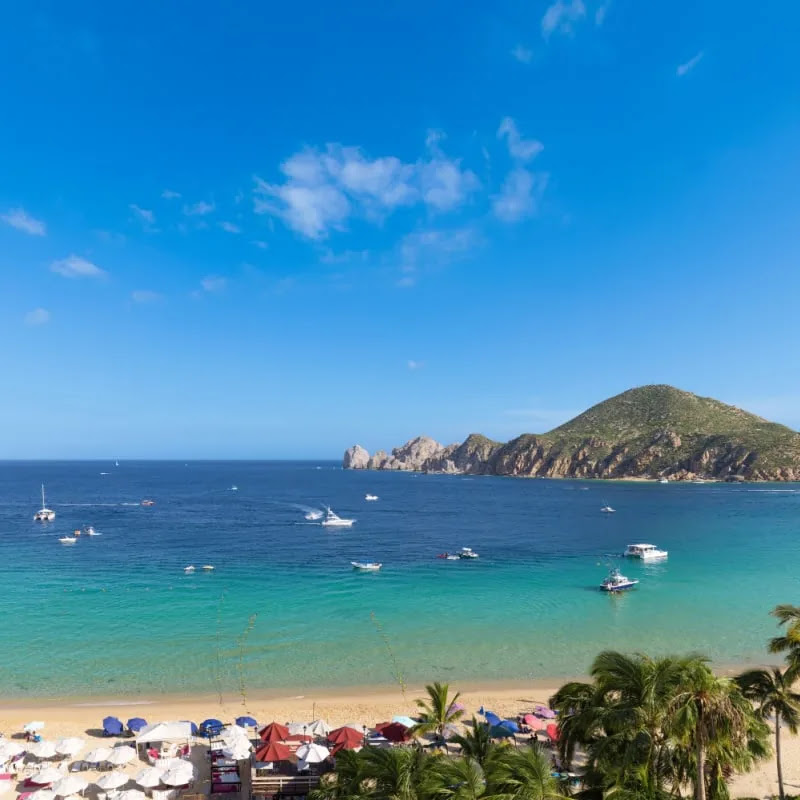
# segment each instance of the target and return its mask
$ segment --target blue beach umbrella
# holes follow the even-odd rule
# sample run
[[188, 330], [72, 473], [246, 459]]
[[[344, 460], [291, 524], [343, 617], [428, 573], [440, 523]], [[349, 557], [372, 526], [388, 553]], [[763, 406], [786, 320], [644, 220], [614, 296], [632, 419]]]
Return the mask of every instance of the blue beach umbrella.
[[183, 722], [187, 722], [190, 726], [191, 734], [194, 736], [198, 734], [198, 727], [196, 723], [189, 721], [184, 720]]
[[121, 735], [123, 731], [123, 724], [117, 717], [109, 716], [103, 719], [102, 724], [104, 735], [109, 736]]
[[499, 726], [502, 722], [501, 718], [492, 711], [487, 711], [484, 715], [487, 723], [491, 726]]
[[219, 719], [209, 718], [200, 723], [200, 732], [207, 735], [221, 732], [223, 724]]
[[490, 732], [490, 736], [493, 738], [505, 738], [509, 737], [514, 736], [514, 733], [506, 727], [502, 725], [496, 725], [491, 727]]
[[516, 722], [509, 719], [507, 719], [502, 721], [498, 727], [502, 727], [507, 729], [513, 734], [520, 733], [520, 729]]
[[253, 717], [247, 716], [239, 716], [235, 721], [236, 725], [243, 727], [257, 727], [258, 725], [257, 721]]
[[146, 719], [138, 718], [132, 718], [127, 721], [127, 726], [130, 731], [135, 733], [139, 731], [147, 725]]

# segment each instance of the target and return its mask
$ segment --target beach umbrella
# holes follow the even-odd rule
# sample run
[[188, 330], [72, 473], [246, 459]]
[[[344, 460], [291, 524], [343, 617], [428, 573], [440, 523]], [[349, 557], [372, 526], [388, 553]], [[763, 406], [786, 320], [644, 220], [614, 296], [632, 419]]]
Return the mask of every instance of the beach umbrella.
[[30, 781], [36, 784], [43, 785], [50, 784], [64, 777], [64, 773], [59, 769], [53, 766], [49, 766], [42, 769], [30, 776]]
[[289, 731], [287, 727], [276, 722], [272, 722], [263, 728], [259, 733], [261, 740], [265, 742], [282, 741], [289, 735]]
[[4, 761], [14, 757], [24, 752], [25, 752], [25, 747], [18, 743], [9, 739], [0, 739], [0, 761]]
[[331, 730], [331, 726], [323, 720], [319, 719], [311, 722], [308, 725], [307, 733], [319, 737], [325, 737]]
[[511, 731], [514, 734], [520, 733], [520, 729], [518, 724], [514, 721], [509, 719], [505, 719], [500, 723], [500, 727], [504, 727]]
[[27, 800], [55, 800], [56, 795], [52, 790], [46, 789], [40, 789], [29, 794]]
[[491, 726], [498, 726], [502, 721], [500, 717], [491, 711], [487, 711], [484, 715], [487, 723]]
[[119, 747], [113, 748], [111, 753], [107, 760], [111, 765], [120, 766], [128, 763], [135, 758], [136, 754], [135, 749], [129, 746], [123, 746]]
[[286, 726], [289, 732], [289, 735], [297, 735], [312, 734], [310, 730], [310, 725], [313, 723], [299, 722], [289, 722]]
[[122, 791], [116, 796], [116, 800], [146, 800], [146, 796], [144, 792], [136, 789], [128, 789]]
[[145, 719], [139, 718], [132, 718], [127, 721], [127, 726], [130, 731], [134, 733], [138, 732], [142, 729], [148, 725]]
[[94, 783], [103, 790], [110, 790], [117, 789], [129, 782], [130, 778], [127, 774], [119, 770], [115, 770], [107, 773], [99, 777]]
[[545, 706], [537, 705], [534, 710], [535, 715], [547, 719], [552, 719], [556, 717], [556, 713], [551, 709]]
[[554, 722], [546, 726], [546, 732], [552, 741], [557, 742], [559, 738], [559, 734], [558, 727]]
[[114, 736], [122, 734], [124, 726], [118, 718], [112, 716], [108, 716], [102, 720], [102, 726], [105, 736]]
[[380, 734], [391, 742], [399, 743], [405, 741], [409, 738], [408, 729], [399, 723], [390, 723], [379, 730]]
[[361, 742], [352, 742], [346, 741], [334, 745], [331, 749], [331, 754], [334, 756], [343, 750], [352, 750], [357, 751], [361, 749], [363, 745], [363, 741]]
[[205, 735], [207, 735], [220, 732], [223, 727], [223, 723], [219, 720], [214, 718], [209, 718], [200, 723], [200, 732]]
[[349, 728], [363, 735], [364, 727], [366, 726], [354, 722], [350, 722], [340, 727]]
[[56, 744], [55, 742], [48, 740], [43, 740], [32, 745], [28, 748], [28, 752], [38, 758], [43, 759], [48, 759], [53, 758], [58, 754]]
[[392, 722], [396, 722], [401, 724], [409, 728], [411, 728], [417, 725], [417, 721], [413, 719], [408, 716], [402, 715], [396, 715], [392, 717]]
[[194, 778], [194, 769], [190, 763], [186, 762], [180, 764], [172, 767], [162, 774], [162, 781], [165, 785], [174, 786], [182, 786], [191, 782]]
[[163, 772], [161, 769], [154, 767], [146, 767], [138, 772], [135, 776], [134, 781], [144, 788], [153, 788], [160, 785]]
[[246, 729], [237, 724], [227, 726], [220, 734], [221, 739], [226, 742], [245, 742], [249, 743], [250, 739], [249, 735]]
[[69, 775], [62, 778], [51, 786], [52, 790], [56, 795], [63, 797], [82, 792], [89, 786], [88, 782], [83, 778], [76, 775]]
[[321, 745], [311, 743], [303, 745], [297, 750], [297, 757], [308, 765], [320, 763], [326, 760], [330, 755], [330, 751], [325, 747]]
[[464, 711], [466, 710], [464, 705], [460, 703], [454, 701], [448, 708], [448, 714], [460, 711]]
[[45, 723], [39, 720], [35, 720], [25, 724], [22, 729], [25, 732], [35, 732], [40, 730], [45, 727]]
[[72, 756], [76, 754], [85, 746], [85, 742], [83, 739], [76, 737], [71, 737], [58, 740], [56, 743], [56, 749], [57, 753], [67, 756]]
[[93, 764], [103, 763], [103, 762], [107, 761], [111, 754], [111, 748], [107, 747], [101, 747], [91, 751], [84, 756], [84, 761]]
[[249, 758], [250, 752], [250, 746], [245, 747], [241, 745], [234, 745], [236, 746], [224, 748], [222, 752], [225, 757], [237, 761], [245, 760]]
[[490, 732], [490, 736], [493, 738], [505, 738], [514, 736], [514, 733], [508, 728], [501, 725], [496, 725], [491, 727]]
[[235, 719], [236, 725], [243, 728], [252, 727], [257, 727], [258, 723], [253, 717], [247, 716], [241, 716]]
[[290, 750], [288, 746], [279, 742], [272, 741], [265, 744], [255, 753], [255, 759], [260, 762], [268, 762], [283, 761], [288, 759], [290, 755]]
[[345, 744], [352, 745], [346, 749], [353, 749], [353, 746], [360, 746], [363, 742], [363, 734], [348, 726], [344, 726], [331, 731], [327, 740], [336, 745]]

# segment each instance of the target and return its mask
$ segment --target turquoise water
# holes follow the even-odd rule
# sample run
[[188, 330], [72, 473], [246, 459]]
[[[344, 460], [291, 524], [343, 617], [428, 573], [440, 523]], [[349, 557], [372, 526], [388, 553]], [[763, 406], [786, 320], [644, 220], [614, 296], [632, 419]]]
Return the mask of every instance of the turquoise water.
[[[0, 688], [6, 697], [236, 691], [243, 682], [248, 690], [392, 683], [400, 673], [406, 680], [532, 679], [581, 674], [602, 647], [656, 653], [700, 650], [722, 665], [767, 660], [763, 644], [777, 629], [767, 612], [779, 602], [800, 603], [800, 489], [795, 485], [666, 485], [346, 472], [331, 464], [274, 462], [106, 463], [0, 463], [0, 581], [2, 586]], [[670, 550], [669, 561], [656, 566], [624, 562], [624, 573], [642, 580], [638, 590], [612, 598], [596, 590], [614, 555], [630, 541], [650, 541]], [[305, 521], [299, 507], [325, 504], [358, 520], [354, 528], [333, 532]], [[45, 526], [31, 522], [42, 480], [58, 519]], [[104, 535], [62, 547], [57, 537], [89, 523]], [[434, 556], [467, 544], [480, 553], [480, 560], [448, 562]], [[381, 559], [382, 572], [361, 575], [350, 570], [351, 559]], [[215, 564], [214, 573], [183, 574], [185, 564]], [[606, 501], [618, 510], [611, 516], [598, 512]], [[364, 502], [366, 491], [380, 495], [378, 503]], [[157, 501], [150, 509], [137, 504], [147, 496]]]

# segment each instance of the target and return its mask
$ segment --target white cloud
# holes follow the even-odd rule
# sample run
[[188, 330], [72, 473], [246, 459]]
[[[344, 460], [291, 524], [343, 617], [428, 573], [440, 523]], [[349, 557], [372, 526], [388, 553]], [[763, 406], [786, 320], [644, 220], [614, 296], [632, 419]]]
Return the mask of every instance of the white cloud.
[[392, 156], [369, 159], [358, 147], [346, 147], [339, 144], [328, 144], [324, 151], [310, 148], [293, 155], [280, 166], [285, 182], [274, 184], [255, 177], [254, 212], [280, 217], [288, 227], [311, 239], [325, 239], [332, 230], [343, 230], [348, 220], [354, 216], [378, 222], [397, 208], [422, 203], [437, 211], [452, 210], [460, 205], [481, 185], [474, 173], [461, 167], [459, 160], [449, 159], [435, 147], [444, 136], [439, 132], [429, 132], [427, 141], [432, 154], [411, 164]]
[[516, 167], [508, 173], [499, 194], [492, 197], [492, 210], [497, 218], [505, 222], [515, 222], [534, 215], [537, 210], [538, 204], [547, 182], [547, 177], [544, 173], [537, 175], [521, 167]]
[[269, 246], [267, 242], [262, 240], [255, 240], [251, 242], [253, 243], [252, 244], [260, 249], [264, 250], [268, 249]]
[[414, 360], [407, 360], [407, 366], [409, 370], [418, 370], [424, 366], [423, 362], [418, 361]]
[[227, 281], [224, 277], [211, 275], [206, 277], [201, 280], [201, 288], [207, 293], [222, 291], [227, 285]]
[[46, 324], [50, 319], [50, 312], [42, 308], [37, 308], [26, 313], [24, 317], [25, 324], [31, 326], [36, 326]]
[[94, 278], [102, 278], [107, 276], [106, 271], [100, 268], [91, 262], [77, 255], [72, 254], [66, 258], [55, 261], [51, 265], [51, 270], [56, 273], [68, 278], [81, 278], [85, 277]]
[[183, 197], [180, 193], [169, 189], [164, 189], [161, 194], [161, 198], [166, 199], [175, 199]]
[[536, 140], [522, 138], [517, 128], [515, 121], [510, 117], [505, 117], [501, 122], [497, 132], [497, 138], [500, 139], [506, 138], [509, 152], [512, 157], [521, 161], [528, 161], [537, 155], [542, 151], [543, 147], [542, 143]]
[[596, 9], [594, 17], [596, 26], [602, 26], [604, 22], [611, 4], [611, 0], [607, 0], [609, 1], [603, 3]]
[[183, 212], [186, 216], [203, 216], [215, 211], [215, 205], [204, 201], [200, 201], [190, 205], [184, 205]]
[[4, 214], [0, 215], [0, 219], [7, 224], [16, 229], [31, 235], [42, 236], [46, 236], [46, 227], [45, 223], [32, 217], [23, 208], [13, 208]]
[[143, 304], [157, 302], [163, 299], [163, 295], [157, 292], [149, 290], [134, 290], [131, 294], [131, 298], [134, 302]]
[[676, 70], [676, 75], [679, 77], [683, 77], [688, 73], [700, 62], [704, 55], [704, 51], [699, 51], [696, 55], [686, 62], [679, 65]]
[[129, 204], [129, 208], [135, 216], [142, 224], [146, 232], [156, 232], [154, 227], [155, 221], [155, 216], [153, 211], [148, 209], [142, 208], [135, 204]]
[[236, 234], [241, 233], [241, 228], [237, 225], [231, 222], [227, 221], [219, 221], [219, 227], [223, 230], [229, 233]]
[[574, 25], [585, 17], [586, 9], [583, 0], [557, 0], [547, 8], [541, 20], [541, 29], [543, 38], [547, 41], [553, 33], [559, 33], [570, 36], [574, 31]]
[[511, 51], [511, 55], [520, 63], [528, 64], [532, 61], [533, 55], [533, 51], [521, 44], [517, 44]]

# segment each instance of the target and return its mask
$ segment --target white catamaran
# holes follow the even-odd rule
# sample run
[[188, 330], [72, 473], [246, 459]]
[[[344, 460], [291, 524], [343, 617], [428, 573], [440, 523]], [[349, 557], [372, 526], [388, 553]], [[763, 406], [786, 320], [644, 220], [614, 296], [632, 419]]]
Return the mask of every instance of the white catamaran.
[[56, 515], [54, 511], [46, 507], [45, 498], [45, 491], [43, 483], [41, 487], [42, 501], [42, 508], [36, 512], [33, 519], [39, 522], [46, 522], [53, 521]]

